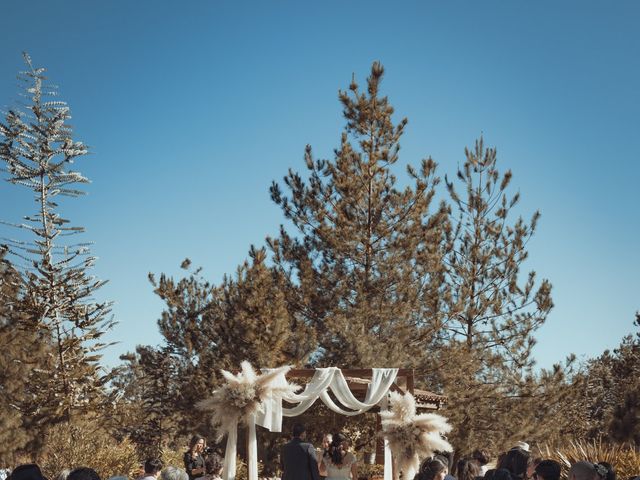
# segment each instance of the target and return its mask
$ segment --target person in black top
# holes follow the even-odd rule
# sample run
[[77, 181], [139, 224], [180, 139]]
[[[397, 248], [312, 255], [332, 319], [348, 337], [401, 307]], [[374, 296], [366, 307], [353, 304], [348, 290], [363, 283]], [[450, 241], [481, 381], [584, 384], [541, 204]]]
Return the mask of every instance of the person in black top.
[[189, 450], [184, 455], [184, 460], [185, 470], [190, 480], [196, 479], [205, 475], [205, 459], [203, 455], [205, 447], [205, 439], [199, 435], [194, 435], [189, 444]]
[[280, 459], [281, 467], [283, 471], [282, 480], [320, 480], [319, 475], [318, 463], [315, 450], [312, 444], [304, 441], [305, 433], [304, 425], [296, 424], [293, 428], [293, 437], [291, 441], [283, 446]]

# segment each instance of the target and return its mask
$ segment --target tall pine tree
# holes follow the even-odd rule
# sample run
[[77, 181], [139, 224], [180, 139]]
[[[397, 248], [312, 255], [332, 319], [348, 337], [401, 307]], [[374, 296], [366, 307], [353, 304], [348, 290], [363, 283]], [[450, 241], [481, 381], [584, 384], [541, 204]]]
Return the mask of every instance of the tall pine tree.
[[[545, 373], [537, 379], [533, 376], [531, 350], [535, 342], [533, 333], [545, 320], [552, 307], [550, 282], [543, 280], [537, 288], [534, 271], [529, 273], [524, 284], [520, 280], [520, 269], [527, 256], [526, 245], [534, 233], [539, 216], [537, 211], [528, 224], [522, 218], [512, 219], [510, 213], [519, 200], [519, 193], [509, 197], [507, 191], [512, 178], [511, 170], [500, 175], [495, 148], [485, 148], [480, 138], [473, 149], [465, 149], [466, 161], [457, 174], [464, 193], [459, 194], [454, 182], [447, 179], [446, 183], [453, 205], [450, 246], [445, 259], [447, 271], [448, 294], [443, 305], [446, 317], [443, 328], [446, 345], [438, 351], [431, 368], [433, 382], [441, 387], [450, 398], [450, 415], [455, 427], [452, 439], [460, 449], [470, 451], [480, 445], [503, 448], [505, 442], [529, 437], [536, 413], [524, 399], [536, 398], [542, 411], [546, 405], [542, 397], [545, 391], [557, 393], [564, 380], [561, 369]], [[546, 400], [549, 408], [558, 400], [549, 396]], [[538, 383], [543, 377], [548, 388]]]
[[308, 180], [292, 170], [284, 179], [286, 193], [275, 181], [271, 188], [271, 196], [293, 228], [290, 232], [282, 226], [278, 237], [268, 239], [275, 264], [288, 279], [287, 299], [292, 310], [299, 319], [317, 330], [319, 344], [315, 359], [318, 364], [344, 367], [417, 366], [439, 330], [443, 279], [442, 258], [443, 236], [447, 227], [445, 206], [433, 207], [434, 188], [438, 181], [435, 162], [429, 158], [422, 161], [419, 168], [407, 167], [411, 185], [401, 189], [392, 171], [399, 158], [400, 140], [408, 120], [393, 121], [394, 110], [387, 98], [379, 93], [384, 70], [380, 63], [373, 63], [364, 93], [353, 80], [347, 92], [339, 93], [346, 125], [333, 160], [314, 160], [310, 145], [305, 152]]
[[58, 197], [78, 197], [84, 193], [77, 187], [89, 181], [71, 166], [75, 160], [88, 152], [84, 143], [73, 140], [71, 126], [67, 123], [71, 116], [67, 103], [53, 99], [56, 90], [47, 84], [43, 68], [35, 68], [29, 56], [24, 54], [27, 70], [19, 78], [25, 83], [26, 111], [10, 110], [0, 128], [0, 159], [5, 163], [9, 183], [32, 190], [37, 206], [36, 211], [26, 216], [15, 226], [27, 234], [21, 239], [4, 239], [24, 278], [24, 294], [21, 305], [20, 329], [34, 333], [54, 350], [49, 362], [38, 366], [25, 379], [34, 396], [28, 415], [44, 424], [71, 419], [73, 415], [96, 409], [103, 402], [103, 387], [109, 376], [102, 374], [99, 362], [101, 350], [105, 345], [99, 340], [112, 324], [108, 317], [111, 303], [94, 301], [93, 295], [104, 283], [89, 274], [96, 258], [89, 255], [88, 243], [71, 241], [84, 228], [71, 225], [59, 212]]

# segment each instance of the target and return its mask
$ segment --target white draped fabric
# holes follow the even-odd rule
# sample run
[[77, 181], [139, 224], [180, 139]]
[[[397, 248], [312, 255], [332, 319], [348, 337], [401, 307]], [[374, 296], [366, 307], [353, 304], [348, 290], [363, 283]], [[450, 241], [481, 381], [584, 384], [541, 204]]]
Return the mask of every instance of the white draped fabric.
[[[350, 390], [341, 370], [335, 367], [317, 369], [311, 380], [306, 386], [303, 392], [286, 398], [276, 397], [268, 399], [263, 403], [259, 412], [248, 421], [248, 480], [257, 480], [257, 444], [255, 426], [259, 425], [273, 432], [281, 432], [283, 416], [294, 417], [303, 413], [314, 404], [319, 397], [330, 410], [340, 414], [350, 416], [357, 415], [365, 412], [377, 405], [382, 401], [386, 401], [386, 396], [398, 373], [398, 368], [386, 369], [373, 369], [371, 382], [368, 387], [364, 401], [359, 401]], [[236, 453], [237, 431], [229, 432], [225, 457], [224, 480], [234, 480], [236, 471]], [[392, 480], [391, 453], [385, 441], [385, 457], [384, 476], [385, 480]], [[287, 408], [283, 407], [283, 400], [294, 406]], [[286, 382], [285, 374], [277, 381]], [[333, 394], [338, 403], [328, 394], [330, 390]]]

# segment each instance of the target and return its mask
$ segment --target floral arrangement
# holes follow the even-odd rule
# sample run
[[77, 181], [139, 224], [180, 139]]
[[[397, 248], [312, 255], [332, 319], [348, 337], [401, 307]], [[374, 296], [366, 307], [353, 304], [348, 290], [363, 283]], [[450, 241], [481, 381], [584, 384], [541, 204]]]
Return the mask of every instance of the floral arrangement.
[[246, 423], [249, 418], [257, 413], [263, 408], [263, 404], [266, 400], [276, 397], [290, 396], [296, 392], [300, 387], [287, 381], [284, 376], [291, 367], [287, 366], [269, 370], [258, 375], [249, 362], [243, 361], [241, 365], [241, 371], [236, 375], [224, 370], [220, 371], [226, 382], [212, 393], [211, 397], [198, 403], [198, 408], [212, 412], [211, 422], [217, 431], [219, 440], [240, 423]]
[[412, 479], [419, 469], [421, 460], [432, 456], [439, 451], [452, 451], [452, 445], [442, 436], [450, 431], [451, 427], [443, 416], [431, 413], [423, 414], [417, 414], [414, 396], [409, 393], [403, 395], [392, 391], [389, 398], [389, 410], [381, 411], [380, 413], [383, 433], [396, 460], [398, 469], [403, 472], [403, 478]]

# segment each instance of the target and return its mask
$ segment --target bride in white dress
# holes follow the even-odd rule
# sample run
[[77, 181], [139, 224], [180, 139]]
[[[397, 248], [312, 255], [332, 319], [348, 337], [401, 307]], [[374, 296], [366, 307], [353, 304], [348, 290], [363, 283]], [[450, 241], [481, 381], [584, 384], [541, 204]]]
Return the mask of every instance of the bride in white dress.
[[357, 462], [354, 454], [349, 451], [349, 441], [343, 434], [335, 434], [333, 438], [328, 450], [324, 454], [319, 463], [320, 476], [326, 476], [326, 480], [357, 480]]

